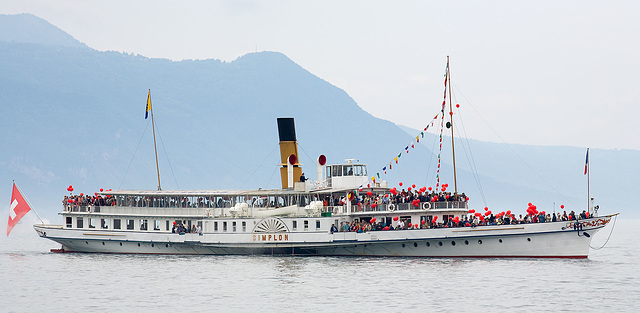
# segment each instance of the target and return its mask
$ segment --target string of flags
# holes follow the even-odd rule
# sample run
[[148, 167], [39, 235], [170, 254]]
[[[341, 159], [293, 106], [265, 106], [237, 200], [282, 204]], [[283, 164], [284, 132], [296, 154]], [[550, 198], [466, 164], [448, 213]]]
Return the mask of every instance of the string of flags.
[[[439, 145], [438, 160], [436, 176], [437, 183], [435, 188], [438, 188], [440, 184], [440, 180], [439, 175], [441, 163], [441, 156], [444, 124], [445, 114], [445, 108], [447, 96], [447, 78], [449, 65], [446, 66], [444, 77], [444, 97], [441, 109], [415, 138], [415, 140], [412, 139], [411, 143], [404, 147], [404, 152], [409, 153], [409, 148], [414, 149], [416, 143], [419, 143], [421, 138], [424, 138], [424, 133], [428, 130], [431, 125], [432, 128], [434, 124], [440, 117], [440, 126]], [[375, 185], [376, 179], [380, 179], [380, 173], [387, 174], [387, 170], [391, 170], [393, 163], [398, 164], [399, 160], [402, 156], [403, 152], [401, 152], [396, 156], [378, 172], [375, 173], [370, 179]], [[455, 106], [459, 108], [459, 105]], [[362, 185], [358, 188], [362, 188]]]

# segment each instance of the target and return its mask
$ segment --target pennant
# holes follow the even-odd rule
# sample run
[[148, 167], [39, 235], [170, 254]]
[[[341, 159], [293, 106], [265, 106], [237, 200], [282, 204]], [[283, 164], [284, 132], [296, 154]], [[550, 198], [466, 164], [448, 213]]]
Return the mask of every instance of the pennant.
[[408, 150], [409, 146], [407, 146], [406, 145], [405, 150]]
[[[421, 137], [424, 138], [424, 132], [421, 132]], [[426, 131], [426, 128], [425, 129]]]
[[419, 136], [416, 136], [416, 140], [418, 144], [419, 142]]
[[391, 164], [390, 162], [389, 167], [390, 171], [392, 169]]
[[400, 157], [400, 154], [399, 156], [394, 158], [395, 163], [398, 164], [398, 157]]
[[412, 145], [411, 143], [411, 148], [415, 148], [413, 143]]
[[383, 167], [383, 171], [386, 171], [386, 167], [387, 166]]
[[[380, 177], [379, 171], [378, 173], [375, 174], [378, 176], [379, 179]], [[374, 178], [375, 178], [375, 177], [374, 176]]]
[[13, 185], [13, 189], [11, 199], [11, 204], [9, 214], [7, 229], [7, 236], [24, 215], [26, 215], [31, 209], [27, 202], [21, 194], [14, 181]]
[[147, 103], [146, 106], [145, 119], [149, 118], [148, 117], [149, 112], [151, 109], [150, 91], [150, 89], [149, 88]]

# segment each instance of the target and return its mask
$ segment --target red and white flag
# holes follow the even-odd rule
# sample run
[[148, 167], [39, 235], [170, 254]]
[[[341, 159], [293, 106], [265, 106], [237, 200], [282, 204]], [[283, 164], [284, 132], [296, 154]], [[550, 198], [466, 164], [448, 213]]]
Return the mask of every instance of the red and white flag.
[[11, 205], [9, 215], [7, 230], [7, 237], [11, 231], [21, 218], [28, 213], [31, 209], [27, 202], [21, 194], [14, 181], [13, 188], [11, 200]]
[[587, 148], [586, 157], [585, 166], [584, 175], [586, 175], [588, 171], [589, 157], [589, 148]]

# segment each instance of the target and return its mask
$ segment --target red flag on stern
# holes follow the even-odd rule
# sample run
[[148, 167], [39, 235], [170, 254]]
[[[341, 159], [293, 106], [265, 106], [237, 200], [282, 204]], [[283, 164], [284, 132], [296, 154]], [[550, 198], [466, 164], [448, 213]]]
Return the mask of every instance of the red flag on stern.
[[21, 218], [28, 213], [31, 209], [27, 202], [21, 194], [14, 181], [13, 185], [13, 189], [12, 193], [10, 210], [9, 214], [7, 230], [7, 237], [11, 231]]

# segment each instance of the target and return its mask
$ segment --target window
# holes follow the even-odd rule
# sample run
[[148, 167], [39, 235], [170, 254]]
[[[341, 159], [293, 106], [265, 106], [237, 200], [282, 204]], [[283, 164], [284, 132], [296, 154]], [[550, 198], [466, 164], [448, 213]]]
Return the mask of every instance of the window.
[[78, 225], [75, 227], [79, 228], [83, 228], [83, 218], [81, 217], [77, 217], [77, 221], [76, 225]]
[[242, 224], [242, 232], [246, 232], [246, 221], [243, 221]]
[[320, 229], [321, 227], [320, 226], [320, 222], [318, 219], [316, 222], [316, 229]]
[[168, 220], [166, 220], [166, 229], [164, 230], [169, 231], [170, 229], [170, 221]]
[[214, 232], [217, 232], [218, 230], [218, 222], [214, 222]]
[[332, 172], [333, 176], [342, 176], [342, 167], [338, 165], [334, 165], [333, 167], [332, 165]]
[[95, 223], [96, 223], [94, 218], [89, 218], [89, 228], [95, 228]]
[[345, 165], [347, 166], [343, 166], [343, 176], [353, 176], [353, 166], [349, 165]]
[[227, 232], [227, 222], [223, 222], [223, 232]]
[[159, 231], [160, 229], [160, 221], [158, 220], [154, 220], [154, 230]]
[[127, 229], [129, 230], [133, 230], [134, 228], [134, 220], [127, 220]]
[[71, 228], [72, 226], [72, 217], [66, 217], [66, 226], [67, 228]]
[[326, 169], [326, 177], [327, 179], [332, 177], [332, 175], [331, 166], [327, 166]]
[[304, 223], [304, 229], [305, 231], [308, 230], [309, 224], [308, 220], [305, 220]]
[[109, 223], [108, 219], [101, 219], [101, 229], [108, 229]]
[[140, 222], [140, 228], [138, 229], [143, 230], [147, 230], [148, 228], [148, 220], [145, 219], [141, 219]]
[[234, 222], [236, 221], [232, 222], [232, 231], [235, 232], [236, 232], [236, 222]]
[[116, 229], [121, 229], [121, 220], [119, 219], [114, 219], [113, 222], [113, 228]]
[[360, 165], [356, 165], [355, 167], [354, 165], [355, 172], [355, 176], [361, 176], [365, 175], [363, 173], [363, 167]]
[[294, 220], [292, 223], [293, 223], [293, 227], [292, 228], [293, 230], [297, 230], [297, 221]]

